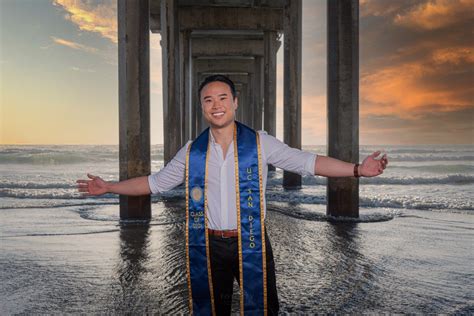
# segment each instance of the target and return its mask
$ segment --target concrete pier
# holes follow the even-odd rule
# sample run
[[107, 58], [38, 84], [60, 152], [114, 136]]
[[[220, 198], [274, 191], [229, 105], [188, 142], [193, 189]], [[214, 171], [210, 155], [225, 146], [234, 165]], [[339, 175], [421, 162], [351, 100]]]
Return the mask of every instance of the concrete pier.
[[[284, 141], [288, 146], [301, 149], [301, 86], [302, 70], [301, 66], [302, 58], [302, 0], [292, 0], [287, 2], [284, 12], [284, 108]], [[285, 171], [283, 181], [283, 185], [285, 189], [297, 189], [301, 187], [301, 177], [300, 175]]]
[[[150, 158], [150, 87], [149, 76], [150, 72], [149, 61], [149, 4], [148, 0], [137, 2], [133, 0], [118, 0], [118, 34], [119, 86], [119, 165], [120, 181], [150, 174], [151, 169]], [[137, 197], [120, 195], [120, 219], [151, 219], [150, 195]]]
[[164, 143], [163, 154], [165, 163], [170, 161], [183, 144], [182, 123], [182, 113], [184, 110], [184, 100], [181, 96], [181, 87], [180, 54], [177, 1], [173, 0], [161, 0], [161, 35], [162, 57], [162, 67], [163, 105], [163, 127], [164, 135], [172, 135], [171, 137], [167, 137]]
[[[120, 156], [120, 180], [150, 174], [149, 59], [149, 31], [161, 34], [163, 70], [163, 105], [164, 163], [168, 163], [179, 149], [190, 139], [194, 139], [207, 125], [203, 120], [197, 88], [206, 76], [218, 73], [227, 75], [235, 82], [239, 100], [237, 119], [257, 130], [264, 129], [271, 135], [276, 135], [276, 90], [277, 66], [276, 55], [280, 45], [279, 36], [284, 35], [284, 142], [292, 147], [301, 148], [302, 90], [302, 0], [146, 0], [142, 1], [118, 0], [119, 58]], [[328, 0], [328, 155], [347, 161], [358, 162], [358, 0]], [[328, 214], [336, 216], [358, 216], [358, 180], [348, 179], [328, 179]], [[121, 197], [121, 218], [150, 218], [150, 197]], [[301, 187], [301, 176], [285, 171], [282, 185], [287, 189], [297, 189]]]
[[[358, 0], [327, 0], [328, 15], [327, 56], [328, 60], [327, 77], [328, 135], [328, 156], [354, 163], [359, 162], [359, 95], [358, 91], [359, 83], [358, 77], [359, 69]], [[327, 214], [333, 216], [359, 217], [359, 209], [358, 179], [351, 177], [346, 178], [329, 178], [327, 185]]]

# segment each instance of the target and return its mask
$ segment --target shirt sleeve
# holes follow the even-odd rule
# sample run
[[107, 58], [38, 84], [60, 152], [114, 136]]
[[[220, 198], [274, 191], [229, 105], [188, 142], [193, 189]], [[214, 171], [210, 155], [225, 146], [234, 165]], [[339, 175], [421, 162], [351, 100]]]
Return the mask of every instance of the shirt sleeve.
[[262, 150], [265, 156], [267, 164], [271, 164], [276, 167], [302, 175], [314, 175], [314, 168], [317, 155], [313, 153], [290, 147], [273, 136], [269, 135], [264, 131], [258, 131], [261, 139]]
[[184, 182], [185, 172], [186, 155], [188, 146], [193, 142], [189, 140], [186, 145], [182, 147], [170, 162], [164, 167], [159, 171], [148, 176], [148, 183], [152, 194], [155, 194], [170, 190]]

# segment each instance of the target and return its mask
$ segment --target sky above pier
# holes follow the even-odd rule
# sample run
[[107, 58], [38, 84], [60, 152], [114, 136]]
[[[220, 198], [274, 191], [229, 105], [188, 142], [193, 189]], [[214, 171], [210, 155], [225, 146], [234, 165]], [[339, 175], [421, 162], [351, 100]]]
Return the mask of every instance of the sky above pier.
[[[0, 0], [0, 144], [118, 144], [118, 73], [116, 1], [30, 0]], [[360, 0], [360, 144], [474, 144], [474, 43], [473, 39], [474, 19], [474, 0]], [[302, 140], [304, 145], [326, 144], [326, 0], [303, 0]], [[151, 96], [151, 144], [161, 144], [163, 140], [162, 113], [161, 56], [160, 35], [150, 34]], [[278, 54], [277, 136], [282, 140], [283, 128], [283, 48]]]

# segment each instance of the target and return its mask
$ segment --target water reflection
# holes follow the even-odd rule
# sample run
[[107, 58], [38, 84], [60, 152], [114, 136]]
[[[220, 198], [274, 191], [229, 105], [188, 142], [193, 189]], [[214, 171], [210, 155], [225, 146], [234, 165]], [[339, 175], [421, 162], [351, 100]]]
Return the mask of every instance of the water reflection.
[[369, 306], [372, 304], [367, 298], [368, 292], [372, 286], [374, 277], [372, 265], [369, 259], [362, 254], [360, 247], [360, 235], [358, 223], [344, 222], [334, 222], [326, 224], [324, 231], [327, 240], [325, 252], [329, 254], [322, 257], [322, 266], [325, 271], [321, 272], [328, 276], [323, 295], [329, 298], [325, 303], [331, 312], [340, 313], [357, 312], [362, 306]]
[[120, 238], [119, 259], [116, 266], [115, 271], [116, 276], [120, 285], [120, 295], [115, 295], [115, 308], [117, 312], [148, 312], [147, 302], [150, 292], [146, 278], [146, 267], [150, 259], [149, 250], [149, 243], [150, 227], [148, 223], [132, 224], [122, 223], [120, 227]]

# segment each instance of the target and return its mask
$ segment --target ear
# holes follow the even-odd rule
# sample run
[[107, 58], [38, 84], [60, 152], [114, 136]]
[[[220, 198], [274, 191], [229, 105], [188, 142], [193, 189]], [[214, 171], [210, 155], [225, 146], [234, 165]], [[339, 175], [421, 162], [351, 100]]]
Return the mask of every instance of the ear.
[[234, 99], [234, 103], [233, 101], [234, 105], [234, 110], [237, 110], [238, 106], [238, 99], [236, 96]]

